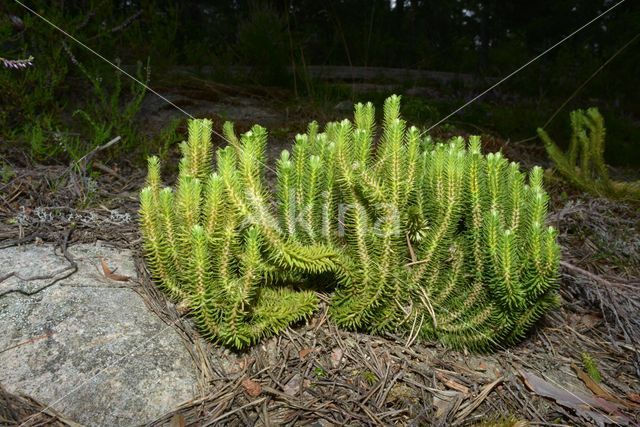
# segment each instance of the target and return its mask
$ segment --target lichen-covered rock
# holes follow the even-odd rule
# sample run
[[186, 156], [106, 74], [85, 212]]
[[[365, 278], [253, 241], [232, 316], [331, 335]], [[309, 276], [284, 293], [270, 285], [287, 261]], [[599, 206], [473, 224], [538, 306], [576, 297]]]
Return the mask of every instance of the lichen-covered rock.
[[0, 298], [0, 382], [9, 392], [26, 394], [55, 409], [69, 418], [86, 425], [136, 425], [150, 421], [197, 395], [197, 373], [190, 356], [177, 332], [148, 310], [143, 300], [131, 287], [136, 284], [115, 281], [105, 278], [100, 267], [100, 257], [104, 257], [119, 275], [136, 276], [131, 252], [98, 245], [77, 245], [68, 249], [78, 264], [78, 272], [41, 291], [52, 279], [28, 279], [46, 275], [64, 276], [68, 262], [49, 245], [14, 247], [0, 251], [0, 277], [15, 273], [0, 284], [0, 295], [14, 288], [33, 295], [29, 296], [11, 291]]

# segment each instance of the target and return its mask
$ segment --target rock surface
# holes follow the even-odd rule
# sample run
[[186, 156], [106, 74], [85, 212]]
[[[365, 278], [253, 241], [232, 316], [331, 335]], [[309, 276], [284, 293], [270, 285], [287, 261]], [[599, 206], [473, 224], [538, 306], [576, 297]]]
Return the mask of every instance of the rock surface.
[[[52, 280], [38, 278], [45, 275], [63, 276], [69, 272], [67, 260], [50, 245], [14, 247], [0, 250], [0, 278], [15, 273], [0, 283], [0, 318], [0, 381], [9, 392], [26, 394], [55, 409], [67, 417], [85, 425], [98, 426], [138, 425], [152, 420], [195, 397], [198, 391], [197, 371], [183, 341], [174, 329], [148, 310], [142, 298], [131, 288], [136, 283], [115, 281], [105, 278], [100, 267], [100, 258], [104, 257], [117, 274], [135, 277], [136, 273], [130, 251], [110, 248], [99, 242], [92, 245], [83, 244], [70, 247], [69, 252], [78, 264], [78, 271], [69, 277], [43, 289]], [[16, 289], [33, 295], [28, 296], [17, 292], [4, 293]]]

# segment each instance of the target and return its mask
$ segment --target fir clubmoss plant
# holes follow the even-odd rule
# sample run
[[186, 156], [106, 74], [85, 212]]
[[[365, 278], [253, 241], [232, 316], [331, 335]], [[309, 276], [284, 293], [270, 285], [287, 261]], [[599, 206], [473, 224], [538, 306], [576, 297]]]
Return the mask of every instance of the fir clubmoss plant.
[[[311, 314], [318, 303], [312, 292], [299, 292], [280, 286], [271, 278], [274, 273], [264, 258], [264, 233], [259, 232], [258, 227], [245, 223], [241, 204], [232, 204], [234, 193], [245, 186], [256, 185], [249, 181], [253, 176], [241, 176], [235, 166], [241, 162], [229, 148], [218, 153], [219, 171], [213, 172], [211, 144], [211, 120], [190, 121], [189, 140], [182, 145], [183, 156], [176, 188], [161, 188], [159, 160], [154, 157], [150, 158], [147, 185], [141, 192], [140, 218], [148, 265], [156, 281], [174, 300], [184, 302], [190, 307], [197, 322], [207, 335], [229, 347], [243, 348], [261, 338], [278, 332], [290, 324]], [[264, 132], [257, 129], [254, 134], [243, 137], [247, 157], [251, 155], [251, 147], [257, 148]]]
[[606, 132], [603, 118], [596, 107], [585, 110], [576, 110], [570, 113], [570, 121], [572, 134], [567, 153], [563, 152], [543, 129], [538, 128], [538, 135], [545, 145], [548, 155], [554, 162], [557, 170], [572, 184], [582, 190], [602, 196], [636, 200], [640, 200], [640, 181], [632, 182], [621, 182], [610, 179], [604, 159], [605, 141]]
[[483, 350], [518, 341], [543, 314], [557, 302], [556, 284], [559, 256], [555, 229], [545, 226], [548, 197], [542, 187], [542, 169], [534, 168], [527, 176], [499, 153], [482, 155], [479, 137], [436, 143], [400, 119], [400, 98], [394, 95], [385, 101], [383, 124], [377, 143], [373, 104], [357, 104], [354, 121], [329, 122], [322, 132], [314, 121], [304, 135], [297, 135], [291, 151], [284, 150], [276, 163], [276, 182], [272, 189], [264, 177], [266, 130], [257, 126], [238, 138], [231, 124], [224, 124], [224, 135], [233, 145], [217, 151], [214, 168], [210, 137], [211, 121], [191, 121], [176, 189], [160, 189], [159, 162], [151, 157], [147, 187], [141, 192], [141, 220], [147, 258], [153, 277], [174, 299], [188, 302], [204, 331], [226, 345], [241, 348], [310, 314], [316, 302], [312, 293], [293, 289], [307, 283], [330, 285], [334, 291], [329, 312], [334, 322], [345, 328], [376, 333], [405, 332], [410, 342], [419, 337], [438, 340], [451, 347]]

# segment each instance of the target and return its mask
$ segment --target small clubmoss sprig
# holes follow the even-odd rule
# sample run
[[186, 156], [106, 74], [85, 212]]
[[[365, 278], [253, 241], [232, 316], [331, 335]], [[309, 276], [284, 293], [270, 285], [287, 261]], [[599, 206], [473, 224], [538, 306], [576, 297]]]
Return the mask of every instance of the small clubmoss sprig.
[[587, 373], [596, 383], [600, 383], [602, 380], [601, 374], [598, 368], [597, 363], [593, 358], [588, 352], [582, 352], [581, 356], [584, 368]]

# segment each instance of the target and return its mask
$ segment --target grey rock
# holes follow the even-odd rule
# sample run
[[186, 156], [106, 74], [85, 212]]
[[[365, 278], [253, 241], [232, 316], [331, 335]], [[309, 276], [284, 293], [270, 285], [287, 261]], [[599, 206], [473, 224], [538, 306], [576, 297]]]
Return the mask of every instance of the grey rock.
[[175, 330], [149, 311], [141, 297], [131, 288], [138, 285], [132, 282], [118, 282], [105, 278], [100, 267], [100, 258], [104, 257], [112, 270], [117, 268], [117, 274], [137, 277], [130, 251], [110, 248], [99, 242], [94, 245], [77, 245], [68, 249], [78, 264], [78, 272], [50, 287], [45, 287], [52, 279], [29, 280], [37, 276], [48, 275], [63, 276], [69, 264], [60, 253], [55, 254], [51, 245], [14, 247], [0, 251], [0, 277], [15, 273], [0, 284], [0, 294], [12, 289], [35, 293], [29, 297], [13, 291], [0, 298], [0, 382], [9, 392], [26, 394], [53, 408], [69, 418], [90, 426], [123, 426], [138, 425], [154, 419], [195, 397], [198, 392], [198, 377], [196, 369], [183, 341]]

